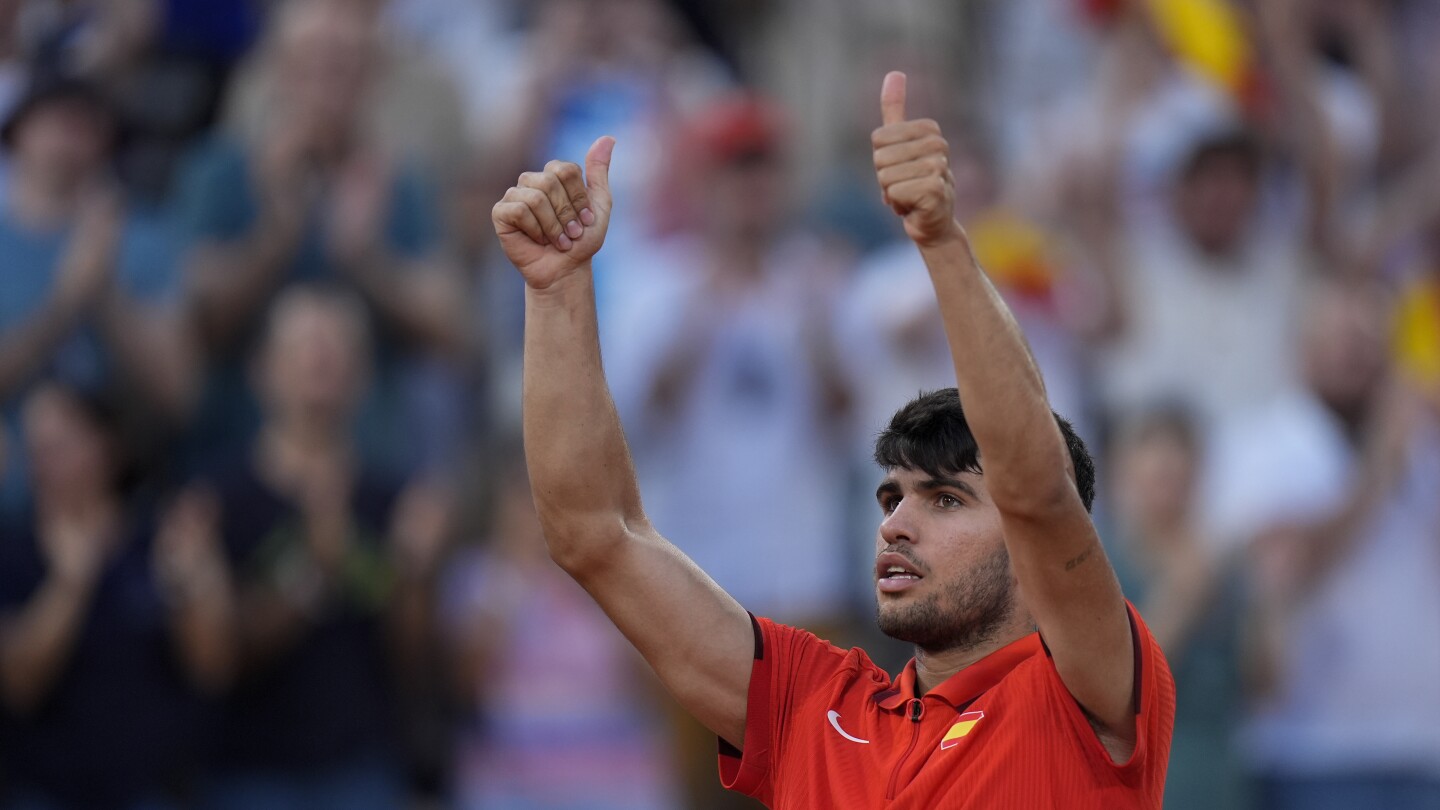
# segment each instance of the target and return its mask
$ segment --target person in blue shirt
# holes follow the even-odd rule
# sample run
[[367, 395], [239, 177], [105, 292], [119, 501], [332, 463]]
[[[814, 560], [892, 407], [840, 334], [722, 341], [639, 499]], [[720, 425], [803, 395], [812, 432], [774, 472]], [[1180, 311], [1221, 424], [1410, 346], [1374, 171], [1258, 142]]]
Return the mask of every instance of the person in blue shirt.
[[11, 176], [0, 204], [0, 400], [0, 413], [16, 453], [0, 486], [0, 514], [14, 515], [27, 498], [26, 472], [29, 463], [17, 438], [19, 402], [38, 379], [49, 375], [87, 388], [115, 384], [125, 389], [139, 409], [171, 422], [183, 417], [189, 397], [187, 354], [175, 303], [174, 244], [164, 223], [127, 212], [110, 174], [110, 161], [120, 134], [118, 120], [98, 89], [79, 79], [42, 76], [29, 90], [0, 130], [0, 141], [10, 160]]
[[405, 361], [415, 353], [460, 346], [460, 300], [444, 262], [438, 261], [440, 230], [434, 190], [403, 156], [385, 155], [365, 127], [366, 102], [372, 90], [378, 42], [374, 23], [358, 4], [321, 0], [300, 0], [277, 11], [268, 51], [274, 79], [260, 131], [241, 137], [222, 133], [200, 148], [181, 178], [175, 207], [188, 247], [186, 262], [193, 316], [216, 367], [207, 386], [200, 441], [210, 448], [223, 443], [236, 450], [253, 434], [259, 423], [258, 405], [246, 390], [242, 360], [253, 345], [263, 312], [281, 289], [295, 282], [335, 282], [358, 291], [377, 321], [377, 379], [359, 424], [368, 456], [404, 467], [406, 451], [403, 393]]

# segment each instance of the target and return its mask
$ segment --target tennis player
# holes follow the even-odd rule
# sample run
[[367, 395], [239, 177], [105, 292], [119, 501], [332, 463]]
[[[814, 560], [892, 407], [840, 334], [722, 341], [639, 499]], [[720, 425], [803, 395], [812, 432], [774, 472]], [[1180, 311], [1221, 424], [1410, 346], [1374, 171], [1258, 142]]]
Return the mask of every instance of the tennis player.
[[882, 513], [874, 568], [880, 628], [915, 647], [914, 658], [894, 680], [858, 649], [841, 650], [801, 630], [752, 616], [652, 527], [643, 510], [625, 439], [604, 377], [599, 350], [591, 259], [604, 242], [612, 207], [607, 174], [615, 141], [603, 137], [590, 148], [584, 167], [557, 161], [521, 177], [492, 211], [502, 246], [527, 283], [523, 410], [528, 469], [551, 557], [593, 596], [683, 706], [720, 737], [720, 774], [725, 784], [776, 808], [1160, 808], [1173, 721], [1175, 690], [1165, 659], [1142, 620], [1124, 598], [1090, 519], [1094, 464], [1067, 423], [1051, 412], [1037, 367], [1008, 309], [975, 262], [954, 213], [947, 145], [935, 121], [905, 118], [905, 75], [891, 72], [881, 89], [882, 126], [871, 136], [880, 188], [929, 268], [954, 361], [957, 387], [922, 396], [901, 409], [877, 441], [876, 457], [884, 475], [875, 495]]

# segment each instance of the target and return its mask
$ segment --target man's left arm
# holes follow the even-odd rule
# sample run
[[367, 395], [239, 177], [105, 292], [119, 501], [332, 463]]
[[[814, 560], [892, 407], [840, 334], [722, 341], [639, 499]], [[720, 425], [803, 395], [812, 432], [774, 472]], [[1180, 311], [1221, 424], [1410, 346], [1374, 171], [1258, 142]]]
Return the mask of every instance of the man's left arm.
[[1069, 451], [1048, 404], [1041, 375], [1019, 327], [1004, 302], [974, 260], [964, 231], [953, 217], [953, 178], [948, 167], [948, 148], [935, 121], [904, 119], [905, 76], [894, 72], [887, 77], [882, 92], [883, 125], [873, 135], [875, 165], [885, 200], [903, 219], [907, 235], [917, 244], [932, 278], [953, 359], [960, 399], [980, 452], [986, 488], [1001, 515], [1006, 544], [1020, 588], [1069, 692], [1102, 730], [1131, 744], [1136, 739], [1134, 646], [1124, 598], [1073, 479]]

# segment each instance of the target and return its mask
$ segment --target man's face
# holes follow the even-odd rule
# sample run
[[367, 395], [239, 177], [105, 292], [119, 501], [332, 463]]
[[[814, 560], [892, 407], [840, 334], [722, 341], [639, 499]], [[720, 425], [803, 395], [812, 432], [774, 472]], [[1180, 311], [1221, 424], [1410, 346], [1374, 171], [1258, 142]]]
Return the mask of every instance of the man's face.
[[924, 471], [901, 468], [889, 470], [876, 493], [884, 516], [878, 531], [876, 567], [877, 621], [883, 633], [927, 650], [969, 649], [989, 640], [1013, 617], [1017, 607], [1016, 586], [1004, 543], [999, 512], [989, 497], [981, 475], [967, 472], [936, 479]]
[[361, 113], [372, 76], [373, 63], [378, 57], [373, 27], [362, 7], [338, 3], [316, 2], [289, 21], [281, 41], [279, 87], [288, 104], [286, 114], [299, 117], [324, 134], [346, 133]]
[[65, 393], [50, 387], [41, 387], [27, 398], [23, 411], [24, 437], [33, 466], [32, 477], [36, 491], [52, 497], [58, 494], [82, 492], [88, 494], [107, 489], [113, 470], [111, 444], [104, 432], [87, 419], [80, 407]]
[[1208, 255], [1222, 256], [1230, 254], [1239, 248], [1245, 239], [1258, 202], [1258, 186], [1253, 165], [1243, 156], [1225, 153], [1202, 157], [1181, 181], [1176, 193], [1176, 204], [1179, 221], [1193, 242]]
[[33, 111], [16, 131], [15, 159], [29, 167], [70, 184], [76, 184], [88, 178], [103, 165], [111, 135], [109, 121], [85, 102], [73, 100], [57, 100], [46, 103]]
[[270, 408], [290, 414], [322, 415], [330, 418], [342, 418], [350, 413], [363, 390], [365, 371], [364, 341], [357, 328], [338, 307], [308, 301], [291, 305], [273, 324], [262, 358], [262, 374]]
[[705, 182], [706, 222], [718, 232], [737, 239], [766, 241], [784, 218], [784, 168], [778, 156], [756, 154], [738, 158], [713, 166]]

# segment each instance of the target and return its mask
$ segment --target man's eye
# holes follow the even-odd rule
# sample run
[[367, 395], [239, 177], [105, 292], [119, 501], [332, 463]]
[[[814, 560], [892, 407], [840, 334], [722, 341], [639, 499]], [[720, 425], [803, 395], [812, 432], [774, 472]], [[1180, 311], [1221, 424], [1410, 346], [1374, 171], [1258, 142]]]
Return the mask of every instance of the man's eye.
[[890, 498], [881, 502], [882, 512], [887, 515], [893, 513], [898, 506], [900, 498]]
[[938, 496], [937, 503], [943, 508], [952, 508], [961, 506], [962, 502], [956, 497], [947, 493], [943, 493]]

